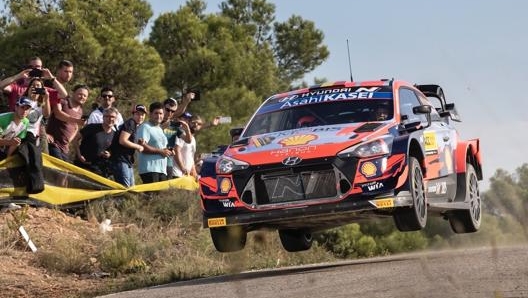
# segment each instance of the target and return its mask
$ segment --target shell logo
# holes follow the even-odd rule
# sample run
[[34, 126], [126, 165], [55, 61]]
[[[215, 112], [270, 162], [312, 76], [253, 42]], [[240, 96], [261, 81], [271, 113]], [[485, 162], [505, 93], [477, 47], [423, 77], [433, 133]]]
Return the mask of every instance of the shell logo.
[[230, 191], [231, 187], [231, 182], [229, 178], [223, 178], [220, 183], [220, 192], [224, 194], [228, 193]]
[[366, 177], [371, 177], [375, 175], [376, 175], [377, 169], [376, 165], [374, 163], [370, 162], [365, 162], [361, 167], [360, 172]]
[[279, 141], [278, 143], [284, 146], [288, 146], [305, 145], [314, 140], [317, 139], [317, 135], [311, 134], [307, 134], [309, 135], [296, 135], [285, 138]]

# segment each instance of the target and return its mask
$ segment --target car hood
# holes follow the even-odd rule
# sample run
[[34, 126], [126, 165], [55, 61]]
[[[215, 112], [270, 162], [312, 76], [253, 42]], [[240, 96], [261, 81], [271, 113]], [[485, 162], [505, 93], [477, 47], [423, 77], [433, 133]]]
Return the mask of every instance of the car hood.
[[329, 156], [334, 156], [341, 151], [358, 143], [367, 141], [384, 134], [387, 134], [390, 125], [382, 122], [374, 122], [370, 123], [358, 123], [354, 124], [321, 126], [304, 128], [257, 135], [242, 139], [231, 145], [223, 154], [251, 164], [265, 164], [282, 162], [283, 159], [290, 156], [296, 156], [303, 159], [318, 158]]

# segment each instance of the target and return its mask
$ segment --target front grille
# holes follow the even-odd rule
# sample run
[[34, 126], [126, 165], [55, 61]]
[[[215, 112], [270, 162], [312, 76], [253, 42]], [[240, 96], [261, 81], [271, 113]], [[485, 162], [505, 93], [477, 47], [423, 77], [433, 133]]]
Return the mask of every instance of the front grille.
[[273, 174], [260, 175], [260, 177], [256, 177], [256, 184], [263, 183], [265, 188], [266, 196], [257, 201], [261, 204], [266, 202], [277, 203], [315, 199], [329, 197], [335, 197], [337, 193], [335, 174], [333, 170], [327, 170], [318, 172], [313, 171], [303, 172], [295, 174], [281, 174], [277, 175]]
[[358, 160], [351, 158], [344, 160], [337, 157], [330, 158], [326, 157], [317, 159], [304, 160], [298, 165], [290, 167], [286, 167], [282, 164], [273, 164], [253, 166], [243, 171], [238, 171], [233, 174], [234, 182], [240, 197], [245, 204], [255, 207], [262, 205], [295, 202], [310, 200], [338, 198], [349, 190], [352, 184]]

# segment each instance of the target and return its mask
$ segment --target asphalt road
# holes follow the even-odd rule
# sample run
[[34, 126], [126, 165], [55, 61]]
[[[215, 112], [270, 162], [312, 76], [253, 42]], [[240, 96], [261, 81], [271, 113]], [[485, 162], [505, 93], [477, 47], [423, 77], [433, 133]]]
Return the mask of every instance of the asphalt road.
[[103, 296], [107, 298], [136, 298], [143, 297], [156, 298], [167, 297], [210, 298], [245, 297], [256, 298], [267, 297], [280, 298], [323, 297], [342, 298], [359, 297], [363, 298], [378, 297], [441, 297], [509, 298], [528, 297], [528, 245], [494, 248], [488, 247], [436, 252], [415, 253], [381, 258], [375, 258], [272, 270], [250, 272], [174, 283], [146, 289]]

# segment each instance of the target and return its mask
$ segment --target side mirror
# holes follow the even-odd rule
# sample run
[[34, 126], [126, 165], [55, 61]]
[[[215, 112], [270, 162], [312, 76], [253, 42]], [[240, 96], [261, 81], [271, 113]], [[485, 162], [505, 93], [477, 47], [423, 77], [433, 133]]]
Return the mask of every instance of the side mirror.
[[430, 126], [431, 124], [431, 115], [432, 107], [429, 105], [422, 105], [414, 107], [413, 108], [413, 113], [416, 114], [425, 114], [426, 116], [427, 122], [427, 126], [422, 127], [422, 128], [426, 128]]
[[238, 140], [242, 133], [244, 128], [238, 127], [236, 128], [234, 128], [230, 129], [229, 133], [233, 142], [237, 140]]
[[431, 106], [427, 105], [422, 105], [414, 107], [413, 108], [413, 113], [418, 114], [430, 114], [432, 110]]

